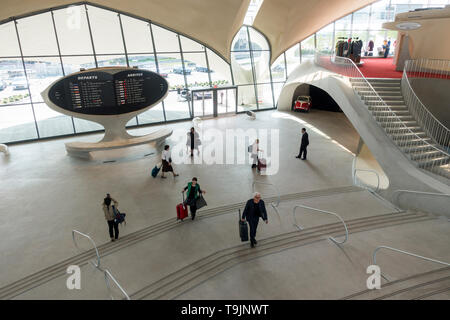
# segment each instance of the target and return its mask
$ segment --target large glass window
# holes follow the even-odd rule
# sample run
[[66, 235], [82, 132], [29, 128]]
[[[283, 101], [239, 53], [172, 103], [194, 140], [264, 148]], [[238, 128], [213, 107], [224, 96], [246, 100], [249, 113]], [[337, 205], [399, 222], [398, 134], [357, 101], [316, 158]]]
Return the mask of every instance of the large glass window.
[[170, 89], [175, 89], [181, 87], [185, 87], [185, 76], [190, 78], [191, 74], [189, 69], [184, 71], [180, 53], [164, 53], [160, 54], [158, 53], [157, 55], [160, 73], [165, 75], [166, 79], [169, 83]]
[[162, 103], [159, 103], [159, 104], [144, 112], [138, 115], [139, 124], [148, 124], [158, 122], [163, 122], [164, 120], [164, 113]]
[[0, 58], [0, 105], [21, 104], [30, 103], [30, 98], [28, 88], [28, 84], [23, 67], [22, 59], [18, 58]]
[[191, 52], [189, 51], [197, 52], [204, 51], [204, 46], [199, 43], [192, 40], [183, 36], [180, 36], [181, 46], [183, 51], [186, 52]]
[[231, 52], [232, 67], [233, 71], [234, 81], [236, 85], [245, 84], [250, 84], [254, 83], [253, 70], [250, 51], [246, 52]]
[[63, 55], [82, 55], [93, 54], [93, 50], [88, 27], [85, 6], [70, 6], [70, 7], [54, 11], [54, 17], [58, 40], [62, 56]]
[[238, 32], [237, 34], [233, 40], [231, 48], [231, 51], [249, 51], [250, 49], [248, 38], [248, 34], [247, 29], [246, 27], [242, 27]]
[[0, 25], [0, 38], [2, 42], [0, 46], [0, 57], [16, 56], [20, 56], [20, 51], [15, 29], [14, 22], [11, 22]]
[[134, 55], [128, 55], [129, 65], [132, 67], [137, 67], [141, 69], [145, 69], [150, 71], [157, 72], [156, 63], [154, 54], [136, 54]]
[[273, 81], [285, 81], [286, 79], [285, 55], [284, 53], [279, 56], [271, 66], [272, 78]]
[[270, 83], [272, 78], [270, 64], [270, 47], [266, 38], [260, 33], [251, 27], [247, 26], [243, 26], [232, 41], [231, 60], [234, 82], [238, 87], [238, 111], [273, 108], [273, 96]]
[[89, 69], [94, 68], [96, 67], [95, 62], [94, 56], [63, 56], [62, 58], [64, 73], [67, 75], [75, 72], [79, 72], [81, 68], [82, 69]]
[[253, 51], [252, 53], [253, 57], [254, 71], [255, 75], [256, 83], [265, 83], [270, 82], [270, 69], [269, 65], [270, 61], [270, 51]]
[[9, 106], [0, 106], [0, 142], [11, 142], [34, 139], [38, 138], [32, 109], [30, 103], [25, 105]]
[[190, 117], [189, 104], [184, 95], [180, 94], [183, 89], [185, 88], [181, 88], [178, 92], [178, 90], [170, 91], [167, 97], [164, 101], [165, 112], [166, 114], [166, 118], [168, 121], [173, 120], [186, 119]]
[[26, 71], [28, 79], [29, 89], [31, 93], [31, 98], [34, 103], [39, 102], [43, 102], [41, 92], [45, 90], [49, 85], [58, 79], [63, 76], [60, 60], [58, 57], [52, 57], [48, 58], [24, 58], [25, 63]]
[[334, 38], [334, 25], [333, 23], [322, 29], [320, 31], [316, 33], [316, 46], [318, 51], [332, 53], [334, 45], [333, 46]]
[[[0, 143], [4, 143], [101, 130], [102, 126], [91, 121], [65, 116], [54, 111], [45, 105], [40, 93], [54, 81], [65, 75], [96, 67], [123, 66], [132, 66], [160, 73], [169, 82], [170, 92], [167, 99], [131, 120], [126, 126], [140, 125], [189, 118], [191, 114], [189, 108], [190, 104], [183, 92], [186, 88], [220, 86], [228, 86], [233, 84], [230, 65], [215, 53], [198, 42], [143, 20], [92, 5], [82, 4], [37, 14], [17, 20], [17, 33], [15, 22], [7, 22], [0, 25], [0, 39], [3, 43], [0, 47]], [[263, 36], [253, 31], [253, 48], [266, 51], [255, 54], [255, 59], [263, 61], [268, 66], [268, 46]], [[258, 72], [264, 75], [261, 81], [270, 81], [270, 75], [258, 64]], [[253, 78], [251, 59], [247, 60], [248, 65], [252, 84]], [[25, 55], [21, 57], [19, 42]], [[252, 103], [256, 104], [254, 89]], [[248, 39], [246, 29], [243, 37]]]
[[352, 29], [355, 30], [367, 30], [369, 27], [370, 7], [371, 6], [367, 6], [367, 7], [353, 13], [353, 18]]
[[297, 43], [292, 47], [287, 50], [286, 50], [285, 54], [286, 58], [287, 70], [287, 75], [288, 75], [299, 65], [301, 61], [300, 44]]
[[206, 61], [206, 57], [204, 52], [199, 52], [197, 53], [184, 53], [183, 58], [184, 58], [185, 68], [189, 74], [186, 75], [188, 84], [189, 87], [198, 88], [206, 87], [210, 87], [209, 76], [209, 70]]
[[156, 25], [152, 24], [152, 29], [155, 42], [156, 52], [180, 52], [180, 47], [178, 38], [177, 34], [173, 32], [160, 27]]
[[210, 49], [207, 49], [207, 55], [210, 68], [210, 73], [211, 77], [212, 85], [223, 86], [232, 86], [232, 79], [231, 74], [230, 65], [227, 63]]
[[34, 109], [39, 132], [41, 138], [62, 135], [72, 134], [74, 131], [71, 117], [61, 114], [51, 109], [44, 103], [33, 104]]
[[121, 15], [121, 18], [125, 41], [126, 47], [128, 54], [141, 53], [150, 53], [154, 51], [153, 48], [152, 39], [150, 29], [150, 25], [148, 22], [142, 21], [129, 17], [125, 15]]
[[23, 54], [25, 56], [59, 55], [51, 14], [50, 12], [44, 13], [25, 18], [19, 20], [17, 24], [18, 31]]
[[88, 12], [96, 54], [123, 54], [124, 50], [123, 41], [118, 14], [111, 11], [102, 9], [92, 6], [88, 6]]
[[307, 60], [311, 60], [314, 58], [315, 48], [315, 35], [313, 35], [309, 37], [301, 42], [301, 48], [302, 62], [306, 61]]

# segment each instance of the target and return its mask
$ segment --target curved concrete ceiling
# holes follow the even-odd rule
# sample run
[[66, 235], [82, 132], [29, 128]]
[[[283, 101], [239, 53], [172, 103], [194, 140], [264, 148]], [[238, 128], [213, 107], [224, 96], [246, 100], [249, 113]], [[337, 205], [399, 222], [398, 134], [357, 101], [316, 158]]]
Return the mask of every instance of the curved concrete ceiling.
[[272, 52], [271, 65], [280, 54], [291, 47], [335, 20], [377, 1], [377, 0], [300, 0], [294, 1], [290, 0], [264, 0], [253, 24], [253, 26], [261, 32], [266, 35], [270, 43]]
[[[234, 36], [242, 25], [250, 0], [144, 0], [91, 0], [86, 3], [101, 6], [126, 13], [149, 20], [197, 40], [214, 50], [229, 62], [230, 53], [229, 49]], [[0, 21], [55, 7], [71, 4], [79, 4], [84, 2], [69, 0], [1, 0]]]

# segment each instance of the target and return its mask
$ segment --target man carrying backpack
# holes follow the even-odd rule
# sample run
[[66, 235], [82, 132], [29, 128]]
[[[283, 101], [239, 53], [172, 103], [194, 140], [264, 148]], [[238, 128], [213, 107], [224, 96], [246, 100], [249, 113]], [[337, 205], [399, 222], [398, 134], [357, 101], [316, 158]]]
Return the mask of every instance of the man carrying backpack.
[[[110, 194], [108, 193], [102, 204], [103, 211], [108, 224], [110, 237], [111, 241], [113, 242], [116, 240], [118, 240], [119, 232], [118, 222], [116, 220], [115, 211], [113, 207], [117, 208], [118, 204], [118, 203], [115, 199], [111, 198]], [[113, 205], [110, 203], [113, 202]]]

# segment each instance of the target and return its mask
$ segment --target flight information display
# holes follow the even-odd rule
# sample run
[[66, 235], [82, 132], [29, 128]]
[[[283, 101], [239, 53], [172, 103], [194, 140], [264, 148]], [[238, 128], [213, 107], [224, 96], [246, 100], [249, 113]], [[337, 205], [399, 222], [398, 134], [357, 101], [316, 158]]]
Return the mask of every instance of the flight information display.
[[158, 74], [150, 71], [131, 68], [106, 68], [83, 71], [63, 78], [54, 84], [50, 89], [48, 94], [50, 101], [59, 107], [72, 112], [79, 113], [97, 115], [114, 115], [132, 112], [142, 109], [159, 101], [166, 93], [168, 89], [168, 84], [166, 80]]

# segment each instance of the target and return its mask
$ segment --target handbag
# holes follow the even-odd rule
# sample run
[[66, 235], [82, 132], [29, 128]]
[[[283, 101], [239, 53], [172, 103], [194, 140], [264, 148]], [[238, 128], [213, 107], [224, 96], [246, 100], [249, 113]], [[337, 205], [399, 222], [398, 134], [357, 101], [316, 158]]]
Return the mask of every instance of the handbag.
[[198, 195], [200, 196], [196, 199], [196, 208], [199, 209], [205, 206], [207, 206], [207, 204], [205, 200], [202, 195]]
[[115, 208], [115, 206], [112, 206], [115, 218], [115, 222], [119, 224], [120, 224], [124, 223], [126, 226], [126, 222], [125, 219], [126, 213], [121, 213], [118, 208]]

